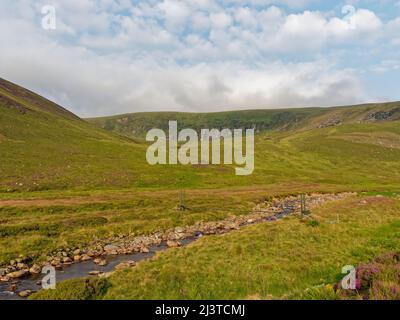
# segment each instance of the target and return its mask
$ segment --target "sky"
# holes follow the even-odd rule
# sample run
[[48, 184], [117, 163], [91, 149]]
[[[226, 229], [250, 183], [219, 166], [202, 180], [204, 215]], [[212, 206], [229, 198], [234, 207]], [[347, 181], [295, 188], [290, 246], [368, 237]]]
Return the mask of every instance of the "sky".
[[[116, 0], [60, 0], [56, 1], [0, 0], [0, 77], [17, 83], [47, 97], [82, 117], [92, 117], [144, 111], [170, 111], [203, 112], [245, 109], [328, 106], [400, 100], [400, 0], [354, 0], [344, 1], [310, 0]], [[55, 8], [55, 25], [51, 24], [53, 16], [48, 6]]]

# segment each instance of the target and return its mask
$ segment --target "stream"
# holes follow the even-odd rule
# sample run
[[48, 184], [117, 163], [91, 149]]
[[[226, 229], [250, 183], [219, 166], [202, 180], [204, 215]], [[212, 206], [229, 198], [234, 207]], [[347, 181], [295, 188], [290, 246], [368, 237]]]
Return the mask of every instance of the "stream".
[[[91, 260], [72, 264], [64, 267], [60, 270], [56, 270], [56, 280], [57, 282], [69, 279], [80, 278], [87, 278], [90, 271], [99, 271], [103, 273], [114, 271], [115, 267], [122, 262], [131, 261], [137, 262], [149, 259], [155, 255], [158, 252], [169, 249], [165, 241], [158, 245], [150, 246], [148, 253], [135, 253], [123, 255], [109, 255], [103, 258], [108, 262], [105, 266], [100, 266], [96, 264]], [[11, 281], [4, 283], [0, 283], [0, 300], [25, 300], [26, 298], [19, 297], [18, 292], [29, 290], [36, 292], [41, 289], [41, 281], [45, 274], [40, 274], [38, 275], [31, 275], [22, 279]], [[264, 218], [260, 220], [241, 223], [240, 227], [271, 221], [279, 220], [295, 212], [296, 210], [295, 201], [286, 201], [279, 211], [270, 216]], [[187, 245], [195, 241], [203, 236], [203, 233], [197, 231], [196, 235], [180, 240], [181, 246]], [[221, 230], [218, 234], [231, 232], [233, 230]], [[16, 289], [10, 290], [11, 285], [16, 285]]]
[[[164, 242], [159, 245], [149, 247], [149, 253], [138, 253], [123, 255], [110, 255], [103, 258], [108, 262], [106, 266], [100, 266], [96, 264], [91, 260], [77, 263], [66, 266], [60, 270], [56, 270], [56, 282], [76, 278], [84, 278], [89, 276], [88, 273], [92, 271], [99, 271], [103, 273], [114, 271], [114, 268], [120, 263], [128, 261], [133, 261], [137, 262], [149, 259], [154, 256], [158, 252], [168, 249], [167, 245]], [[25, 298], [21, 298], [17, 293], [6, 289], [15, 284], [17, 285], [17, 292], [28, 290], [38, 292], [41, 288], [41, 281], [45, 274], [34, 275], [32, 275], [20, 280], [11, 281], [6, 283], [0, 283], [0, 300], [25, 300]], [[197, 236], [185, 239], [180, 241], [181, 245], [184, 246], [195, 241], [203, 235], [199, 234]]]

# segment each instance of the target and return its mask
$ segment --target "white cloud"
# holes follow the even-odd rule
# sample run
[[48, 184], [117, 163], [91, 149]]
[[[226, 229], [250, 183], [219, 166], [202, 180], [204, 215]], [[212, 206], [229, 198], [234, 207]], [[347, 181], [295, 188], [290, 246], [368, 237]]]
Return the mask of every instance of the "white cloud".
[[[334, 58], [329, 64], [321, 55], [324, 50], [342, 49], [346, 44], [356, 44], [361, 47], [373, 45], [378, 38], [398, 34], [398, 19], [385, 24], [372, 11], [360, 9], [348, 18], [330, 15], [322, 12], [306, 10], [289, 14], [273, 4], [284, 4], [290, 7], [301, 8], [312, 1], [271, 1], [267, 0], [239, 1], [189, 0], [156, 0], [140, 1], [134, 6], [130, 0], [113, 1], [109, 0], [61, 1], [57, 4], [58, 29], [53, 33], [40, 29], [40, 6], [45, 2], [39, 1], [33, 5], [27, 0], [7, 0], [0, 3], [0, 41], [5, 44], [0, 51], [0, 76], [19, 82], [52, 98], [81, 115], [85, 116], [156, 110], [208, 111], [238, 108], [267, 108], [343, 104], [359, 102], [365, 94], [358, 74], [348, 68], [336, 66]], [[291, 55], [296, 57], [293, 62], [288, 62]], [[222, 2], [229, 2], [231, 6], [223, 6]]]

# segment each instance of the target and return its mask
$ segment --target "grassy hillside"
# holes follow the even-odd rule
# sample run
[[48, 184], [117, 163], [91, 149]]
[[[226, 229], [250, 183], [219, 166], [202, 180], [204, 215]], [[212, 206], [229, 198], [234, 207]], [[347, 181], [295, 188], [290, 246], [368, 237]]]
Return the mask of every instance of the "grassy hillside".
[[88, 189], [97, 188], [112, 188], [129, 187], [145, 185], [162, 185], [164, 180], [169, 182], [169, 175], [161, 177], [163, 168], [154, 168], [153, 175], [145, 175], [149, 169], [145, 159], [146, 146], [135, 141], [94, 127], [61, 107], [31, 92], [1, 79], [0, 84], [0, 152], [1, 156], [0, 167], [0, 191], [6, 192], [80, 188]]
[[333, 126], [352, 123], [367, 123], [400, 120], [400, 103], [397, 103], [371, 104], [352, 106], [325, 108], [309, 108], [287, 109], [265, 110], [251, 110], [209, 113], [152, 112], [148, 113], [138, 113], [126, 114], [108, 117], [91, 118], [86, 120], [91, 123], [106, 130], [115, 132], [130, 137], [145, 137], [147, 131], [153, 128], [159, 128], [167, 131], [169, 120], [178, 120], [178, 129], [188, 128], [192, 128], [199, 132], [202, 128], [216, 128], [220, 129], [225, 128], [255, 128], [257, 133], [274, 130], [300, 130]]

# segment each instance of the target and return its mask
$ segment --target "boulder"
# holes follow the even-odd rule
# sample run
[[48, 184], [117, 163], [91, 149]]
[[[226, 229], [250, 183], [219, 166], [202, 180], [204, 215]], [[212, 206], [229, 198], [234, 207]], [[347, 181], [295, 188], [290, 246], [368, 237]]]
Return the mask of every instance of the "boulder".
[[97, 258], [93, 260], [93, 262], [98, 265], [100, 266], [104, 266], [107, 265], [107, 261], [105, 259]]
[[29, 290], [25, 290], [18, 293], [18, 294], [20, 297], [25, 298], [29, 297], [33, 292], [34, 291]]
[[27, 275], [30, 272], [27, 270], [18, 270], [20, 271], [15, 271], [8, 274], [7, 276], [13, 279], [21, 278]]
[[7, 269], [5, 268], [0, 268], [0, 277], [5, 276], [7, 273]]
[[181, 245], [178, 241], [174, 241], [171, 240], [167, 241], [167, 246], [170, 248], [179, 247]]
[[106, 266], [108, 264], [106, 260], [102, 260], [98, 265], [101, 266]]
[[11, 292], [15, 292], [17, 289], [17, 284], [13, 283], [15, 284], [12, 284], [6, 288], [6, 291]]
[[68, 257], [64, 257], [62, 260], [64, 264], [72, 263], [72, 259]]
[[121, 270], [130, 268], [136, 265], [136, 262], [131, 260], [130, 261], [126, 261], [119, 264], [114, 268], [117, 270]]
[[74, 261], [77, 262], [81, 261], [81, 256], [79, 255], [75, 255], [73, 258]]
[[41, 268], [39, 265], [35, 264], [29, 269], [29, 272], [32, 274], [40, 274], [42, 269]]
[[111, 252], [119, 250], [118, 249], [118, 247], [112, 244], [110, 244], [105, 246], [104, 246], [103, 250], [107, 252]]
[[20, 270], [24, 269], [28, 269], [28, 267], [25, 263], [19, 262], [18, 262], [16, 267], [18, 267], [16, 268]]
[[92, 259], [89, 255], [85, 254], [84, 253], [81, 257], [81, 261], [87, 261]]

